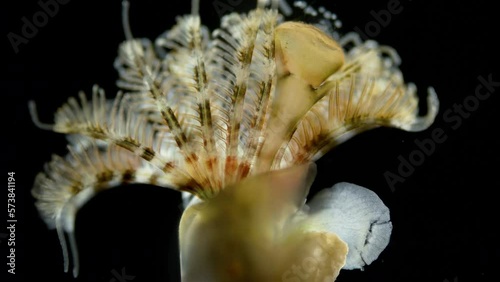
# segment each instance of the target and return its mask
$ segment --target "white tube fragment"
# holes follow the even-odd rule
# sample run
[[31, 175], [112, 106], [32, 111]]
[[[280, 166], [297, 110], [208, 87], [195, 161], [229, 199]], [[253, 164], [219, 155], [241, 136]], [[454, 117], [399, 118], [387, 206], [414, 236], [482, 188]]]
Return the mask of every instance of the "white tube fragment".
[[348, 244], [348, 249], [347, 260], [343, 269], [360, 269], [376, 260], [389, 243], [392, 227], [390, 220], [389, 210], [378, 196], [372, 191], [354, 184], [342, 182], [334, 185], [333, 187], [320, 191], [312, 200], [308, 205], [310, 206], [310, 224], [309, 229], [325, 232], [331, 232], [336, 234], [344, 241]]

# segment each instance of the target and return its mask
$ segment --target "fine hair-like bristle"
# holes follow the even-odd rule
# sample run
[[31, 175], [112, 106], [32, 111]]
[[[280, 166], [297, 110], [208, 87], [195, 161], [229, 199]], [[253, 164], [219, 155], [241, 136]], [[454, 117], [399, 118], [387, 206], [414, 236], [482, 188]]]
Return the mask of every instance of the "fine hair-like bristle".
[[90, 98], [83, 92], [60, 107], [55, 114], [54, 124], [44, 124], [38, 120], [34, 101], [29, 104], [35, 126], [69, 135], [69, 154], [64, 158], [56, 156], [35, 179], [33, 192], [39, 212], [48, 225], [57, 229], [65, 257], [65, 270], [70, 265], [64, 232], [68, 233], [74, 261], [74, 275], [78, 273], [77, 251], [73, 233], [76, 213], [96, 192], [126, 183], [147, 183], [191, 193], [202, 200], [213, 198], [224, 188], [252, 175], [271, 170], [287, 168], [316, 160], [332, 148], [360, 132], [380, 126], [388, 126], [410, 131], [424, 130], [433, 123], [439, 104], [434, 90], [429, 88], [428, 113], [422, 117], [418, 115], [418, 99], [415, 86], [405, 82], [399, 68], [400, 60], [395, 50], [372, 41], [364, 41], [351, 33], [337, 39], [338, 35], [326, 34], [319, 28], [303, 23], [284, 23], [278, 8], [286, 14], [290, 9], [283, 0], [259, 0], [257, 8], [246, 14], [233, 13], [222, 17], [220, 27], [211, 33], [202, 25], [199, 14], [199, 1], [193, 0], [191, 14], [178, 18], [177, 24], [153, 41], [134, 38], [129, 25], [127, 0], [123, 2], [123, 25], [126, 41], [121, 44], [114, 65], [119, 74], [118, 86], [123, 90], [113, 99], [106, 98], [104, 91], [95, 86]]

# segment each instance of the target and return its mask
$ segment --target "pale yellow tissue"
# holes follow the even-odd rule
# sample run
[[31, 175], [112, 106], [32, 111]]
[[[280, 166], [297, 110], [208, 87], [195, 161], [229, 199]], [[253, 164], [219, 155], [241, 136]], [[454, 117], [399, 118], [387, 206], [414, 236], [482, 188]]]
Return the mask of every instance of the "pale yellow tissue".
[[275, 31], [275, 55], [278, 80], [276, 95], [271, 108], [271, 114], [266, 131], [266, 140], [262, 149], [259, 170], [264, 171], [274, 166], [271, 161], [284, 152], [278, 150], [291, 136], [298, 123], [317, 101], [327, 93], [321, 87], [327, 78], [339, 70], [344, 65], [344, 52], [337, 42], [315, 26], [298, 22], [286, 22], [279, 25]]
[[297, 22], [285, 22], [277, 27], [275, 33], [276, 57], [278, 64], [278, 74], [285, 74], [289, 73], [298, 76], [315, 88], [319, 87], [327, 78], [341, 68], [344, 63], [344, 54], [342, 49], [337, 42], [315, 26], [308, 24]]
[[316, 173], [315, 164], [307, 164], [287, 169], [265, 173], [246, 179], [231, 187], [227, 187], [215, 198], [190, 206], [183, 215], [180, 226], [181, 271], [183, 281], [292, 281], [297, 266], [304, 267], [309, 271], [313, 268], [317, 268], [307, 281], [315, 281], [319, 277], [336, 277], [340, 268], [344, 265], [347, 252], [347, 245], [335, 235], [317, 232], [306, 233], [297, 225], [292, 224], [290, 220], [301, 208]]

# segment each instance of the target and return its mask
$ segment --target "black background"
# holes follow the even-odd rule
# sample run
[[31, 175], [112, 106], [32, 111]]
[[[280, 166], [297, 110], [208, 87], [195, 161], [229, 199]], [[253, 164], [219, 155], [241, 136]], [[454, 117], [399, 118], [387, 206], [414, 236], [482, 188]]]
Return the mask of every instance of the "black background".
[[[431, 282], [456, 281], [497, 281], [496, 272], [500, 256], [496, 228], [498, 224], [498, 201], [494, 193], [500, 186], [497, 169], [500, 156], [495, 131], [499, 129], [497, 112], [499, 87], [453, 130], [454, 122], [447, 122], [442, 115], [475, 93], [479, 76], [500, 81], [498, 66], [498, 26], [493, 7], [485, 1], [452, 3], [401, 0], [402, 10], [373, 38], [380, 43], [394, 47], [403, 59], [401, 67], [406, 81], [416, 83], [421, 98], [425, 98], [427, 86], [434, 86], [441, 103], [440, 111], [433, 126], [426, 131], [415, 133], [383, 128], [364, 133], [339, 146], [318, 161], [319, 172], [312, 192], [341, 181], [351, 182], [373, 189], [390, 208], [394, 229], [390, 244], [377, 261], [362, 271], [342, 271], [337, 281], [427, 281]], [[89, 93], [93, 84], [99, 84], [110, 96], [115, 94], [117, 75], [113, 67], [118, 45], [124, 38], [121, 25], [121, 1], [73, 1], [61, 6], [59, 12], [26, 44], [19, 45], [19, 52], [15, 54], [7, 38], [9, 32], [20, 33], [23, 15], [29, 18], [40, 9], [36, 1], [18, 1], [18, 7], [1, 6], [3, 56], [1, 81], [2, 127], [4, 173], [15, 170], [17, 187], [16, 272], [15, 281], [113, 281], [113, 270], [135, 276], [134, 281], [178, 281], [177, 227], [180, 214], [180, 195], [175, 191], [149, 186], [134, 185], [106, 191], [89, 202], [78, 214], [76, 232], [81, 258], [81, 274], [78, 280], [63, 272], [63, 260], [55, 231], [49, 231], [37, 215], [30, 192], [34, 177], [53, 154], [66, 155], [64, 136], [38, 129], [32, 124], [27, 109], [27, 100], [37, 101], [41, 121], [50, 122], [57, 107], [81, 90]], [[131, 2], [131, 25], [134, 36], [153, 39], [175, 23], [175, 16], [190, 12], [190, 1], [159, 1], [145, 0]], [[369, 12], [387, 9], [387, 0], [367, 3], [356, 1], [316, 1], [311, 4], [315, 7], [324, 6], [337, 13], [343, 23], [342, 31], [349, 31], [356, 27], [362, 29], [375, 18]], [[429, 138], [434, 129], [443, 130], [447, 137], [403, 183], [397, 183], [392, 190], [383, 175], [387, 171], [397, 173], [401, 155], [405, 159], [418, 148], [414, 141]], [[202, 1], [201, 11], [202, 19], [210, 28], [216, 28], [219, 17], [213, 5], [216, 1]], [[6, 273], [6, 241], [0, 237], [0, 281], [10, 281], [13, 277]], [[0, 194], [1, 203], [0, 218], [6, 219], [7, 184]], [[253, 5], [253, 0], [236, 6], [239, 11]], [[2, 222], [0, 233], [5, 233]]]

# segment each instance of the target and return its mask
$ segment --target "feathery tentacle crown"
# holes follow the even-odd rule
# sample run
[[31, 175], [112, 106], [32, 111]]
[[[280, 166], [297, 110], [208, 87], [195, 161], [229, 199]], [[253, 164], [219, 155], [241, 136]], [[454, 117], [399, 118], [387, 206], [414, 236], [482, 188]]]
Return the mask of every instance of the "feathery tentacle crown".
[[427, 116], [418, 116], [418, 99], [414, 85], [405, 83], [398, 67], [399, 60], [394, 50], [371, 41], [363, 42], [355, 35], [349, 34], [336, 40], [319, 28], [305, 23], [284, 21], [276, 8], [286, 6], [284, 1], [272, 1], [270, 9], [268, 1], [259, 0], [257, 8], [246, 14], [231, 13], [222, 18], [220, 27], [211, 33], [201, 24], [197, 1], [193, 1], [192, 13], [179, 18], [175, 26], [158, 37], [154, 43], [146, 39], [133, 38], [128, 25], [128, 3], [124, 2], [124, 27], [127, 40], [120, 45], [115, 65], [120, 77], [117, 83], [122, 90], [114, 99], [107, 99], [102, 89], [95, 87], [90, 100], [82, 92], [78, 99], [72, 98], [56, 112], [54, 125], [41, 124], [37, 119], [34, 104], [30, 103], [34, 122], [38, 127], [70, 135], [69, 154], [66, 158], [55, 157], [36, 178], [33, 191], [40, 213], [49, 226], [56, 227], [63, 246], [67, 271], [68, 261], [64, 231], [69, 233], [75, 261], [74, 274], [78, 271], [76, 248], [73, 237], [75, 216], [78, 208], [100, 190], [126, 183], [148, 183], [192, 193], [202, 199], [213, 198], [223, 188], [251, 175], [271, 170], [281, 169], [316, 160], [333, 147], [360, 132], [380, 126], [390, 126], [409, 131], [423, 130], [432, 124], [438, 110], [438, 101], [433, 89], [429, 89]]

